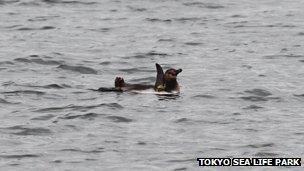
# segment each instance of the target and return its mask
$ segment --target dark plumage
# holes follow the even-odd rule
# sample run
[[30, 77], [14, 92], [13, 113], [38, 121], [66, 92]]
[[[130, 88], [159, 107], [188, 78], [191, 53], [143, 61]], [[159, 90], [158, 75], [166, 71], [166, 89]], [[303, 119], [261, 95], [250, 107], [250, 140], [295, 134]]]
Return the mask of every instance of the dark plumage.
[[179, 92], [180, 88], [176, 78], [179, 73], [182, 72], [182, 69], [177, 69], [179, 70], [173, 69], [174, 68], [168, 69], [164, 74], [162, 67], [158, 64], [156, 63], [157, 74], [156, 79], [155, 86], [151, 85], [135, 84], [131, 84], [125, 83], [124, 79], [121, 77], [116, 77], [115, 82], [115, 88], [100, 88], [97, 90], [102, 91], [125, 91], [138, 90], [142, 90], [154, 88], [154, 90], [158, 92], [163, 91], [170, 92], [175, 91]]

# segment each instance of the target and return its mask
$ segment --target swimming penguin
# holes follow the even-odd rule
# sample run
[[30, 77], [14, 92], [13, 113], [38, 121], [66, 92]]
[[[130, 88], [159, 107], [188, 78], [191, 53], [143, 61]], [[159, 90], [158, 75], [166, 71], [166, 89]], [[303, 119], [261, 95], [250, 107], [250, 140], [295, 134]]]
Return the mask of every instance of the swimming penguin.
[[177, 78], [177, 75], [182, 72], [182, 69], [178, 69], [178, 70], [172, 68], [167, 70], [164, 75], [164, 73], [162, 67], [158, 64], [156, 63], [157, 74], [156, 81], [154, 86], [154, 90], [160, 92], [158, 91], [163, 91], [170, 92], [175, 91], [179, 92], [180, 90], [180, 88], [176, 78]]
[[169, 69], [164, 73], [162, 68], [160, 65], [156, 63], [156, 67], [157, 73], [155, 85], [130, 84], [126, 83], [122, 77], [116, 77], [115, 82], [115, 88], [100, 88], [97, 90], [102, 91], [116, 91], [120, 92], [125, 91], [140, 90], [153, 89], [158, 92], [164, 91], [167, 92], [179, 92], [180, 88], [178, 83], [176, 79], [178, 74], [183, 71], [181, 70], [183, 69], [177, 69], [179, 70], [173, 69], [174, 68]]

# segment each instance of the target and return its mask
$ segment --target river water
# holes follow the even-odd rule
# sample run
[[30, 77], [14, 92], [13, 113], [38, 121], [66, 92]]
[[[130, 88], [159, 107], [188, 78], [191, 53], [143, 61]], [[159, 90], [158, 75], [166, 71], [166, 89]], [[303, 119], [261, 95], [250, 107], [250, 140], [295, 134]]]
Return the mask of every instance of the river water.
[[[304, 157], [304, 147], [304, 49], [304, 0], [256, 0], [134, 0], [130, 1], [116, 0], [0, 0], [0, 150], [0, 170], [180, 170], [254, 170], [258, 169], [277, 170], [302, 170], [298, 167], [268, 167], [258, 168], [230, 167], [220, 168], [214, 167], [204, 168], [198, 167], [197, 157]], [[183, 72], [177, 77], [182, 90], [178, 96], [162, 96], [151, 93], [120, 93], [91, 91], [100, 87], [112, 87], [116, 76], [123, 76], [127, 82], [133, 83], [154, 84], [156, 74], [155, 63], [159, 63], [165, 68], [182, 68]]]

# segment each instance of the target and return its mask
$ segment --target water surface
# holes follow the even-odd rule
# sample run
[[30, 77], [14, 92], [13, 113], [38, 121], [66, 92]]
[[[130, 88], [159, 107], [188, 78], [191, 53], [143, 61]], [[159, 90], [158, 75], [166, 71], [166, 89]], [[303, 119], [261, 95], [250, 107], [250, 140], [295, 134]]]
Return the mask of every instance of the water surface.
[[[1, 170], [85, 170], [203, 170], [197, 166], [196, 157], [303, 157], [304, 119], [303, 110], [304, 96], [303, 86], [304, 78], [304, 58], [303, 43], [304, 39], [303, 10], [304, 2], [299, 0], [290, 1], [284, 0], [280, 1], [268, 0], [261, 1], [225, 0], [210, 1], [206, 0], [136, 0], [132, 1], [60, 0], [0, 0], [0, 85], [0, 105], [1, 109], [0, 122]], [[157, 61], [166, 69], [171, 67], [184, 69], [178, 80], [181, 86], [180, 96], [162, 96], [149, 93], [105, 93], [89, 90], [113, 86], [115, 76], [123, 76], [127, 82], [135, 83], [154, 84], [156, 72], [154, 66]], [[300, 168], [266, 168], [272, 170], [300, 170]], [[225, 168], [227, 170], [241, 170], [245, 168]], [[225, 169], [223, 168], [207, 168], [211, 170]]]

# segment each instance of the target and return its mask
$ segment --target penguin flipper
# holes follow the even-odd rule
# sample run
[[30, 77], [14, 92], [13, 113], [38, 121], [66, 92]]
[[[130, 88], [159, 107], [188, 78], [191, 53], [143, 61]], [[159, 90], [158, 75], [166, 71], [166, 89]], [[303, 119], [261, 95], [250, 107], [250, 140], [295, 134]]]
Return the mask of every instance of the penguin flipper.
[[94, 91], [107, 92], [122, 92], [122, 90], [118, 88], [116, 88], [112, 87], [114, 88], [110, 87], [112, 88], [106, 87], [101, 87], [98, 89]]
[[159, 87], [164, 85], [164, 73], [162, 67], [157, 63], [156, 64], [157, 73], [156, 80], [154, 88], [156, 90], [160, 89], [159, 88]]

